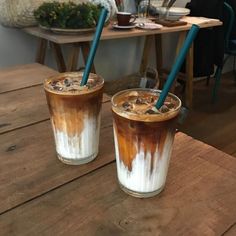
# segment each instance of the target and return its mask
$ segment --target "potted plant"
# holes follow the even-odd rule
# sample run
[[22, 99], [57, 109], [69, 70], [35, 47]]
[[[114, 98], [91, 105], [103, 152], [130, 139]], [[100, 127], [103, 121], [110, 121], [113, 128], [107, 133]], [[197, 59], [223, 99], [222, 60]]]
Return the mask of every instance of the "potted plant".
[[44, 2], [38, 9], [34, 11], [34, 15], [38, 23], [42, 26], [48, 28], [72, 29], [79, 29], [92, 28], [96, 27], [97, 21], [98, 21], [101, 9], [101, 6], [90, 3], [89, 2], [80, 4], [76, 4], [72, 2], [62, 2], [64, 3], [56, 2]]

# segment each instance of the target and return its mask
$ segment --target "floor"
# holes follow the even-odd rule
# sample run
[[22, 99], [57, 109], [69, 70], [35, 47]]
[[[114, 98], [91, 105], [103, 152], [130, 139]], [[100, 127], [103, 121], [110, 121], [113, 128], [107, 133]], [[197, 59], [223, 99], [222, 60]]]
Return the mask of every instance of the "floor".
[[193, 109], [189, 111], [188, 117], [186, 118], [185, 122], [179, 129], [189, 135], [193, 137], [211, 145], [227, 153], [236, 157], [236, 82], [234, 79], [233, 73], [228, 73], [223, 76], [221, 84], [219, 91], [218, 101], [214, 104], [211, 103], [211, 94], [214, 81], [211, 78], [210, 84], [207, 88], [206, 81], [199, 81], [194, 84], [194, 100]]

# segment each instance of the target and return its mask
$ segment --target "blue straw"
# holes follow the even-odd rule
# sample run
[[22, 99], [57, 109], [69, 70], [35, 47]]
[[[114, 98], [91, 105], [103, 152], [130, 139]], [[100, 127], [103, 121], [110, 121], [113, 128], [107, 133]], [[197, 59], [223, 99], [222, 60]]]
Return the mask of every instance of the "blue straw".
[[199, 26], [197, 25], [192, 25], [192, 26], [181, 49], [177, 58], [168, 77], [163, 89], [157, 102], [155, 106], [156, 106], [157, 109], [160, 109], [164, 102], [173, 83], [183, 63], [187, 53], [192, 43], [196, 37], [199, 30]]
[[100, 38], [105, 22], [108, 12], [105, 8], [103, 8], [100, 15], [99, 20], [97, 25], [96, 30], [91, 47], [88, 57], [87, 61], [83, 75], [82, 80], [80, 85], [83, 86], [87, 84], [87, 82], [91, 69], [94, 59], [95, 55], [98, 45]]

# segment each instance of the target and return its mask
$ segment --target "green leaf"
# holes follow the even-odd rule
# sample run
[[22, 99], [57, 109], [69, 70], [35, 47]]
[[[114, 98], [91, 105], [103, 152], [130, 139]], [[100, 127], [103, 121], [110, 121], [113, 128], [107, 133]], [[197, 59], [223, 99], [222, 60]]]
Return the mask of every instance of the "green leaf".
[[98, 6], [91, 3], [87, 3], [77, 4], [71, 2], [65, 3], [53, 2], [49, 3], [45, 1], [38, 9], [34, 11], [35, 18], [40, 25], [48, 27], [78, 29], [95, 27], [97, 23], [101, 10], [101, 6]]

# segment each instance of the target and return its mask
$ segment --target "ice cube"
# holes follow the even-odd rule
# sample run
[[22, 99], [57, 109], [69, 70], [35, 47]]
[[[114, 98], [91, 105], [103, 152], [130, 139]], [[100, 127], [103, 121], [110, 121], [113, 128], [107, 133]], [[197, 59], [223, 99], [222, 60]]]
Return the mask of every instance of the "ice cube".
[[144, 113], [147, 114], [156, 114], [156, 112], [154, 110], [150, 109], [149, 109]]
[[164, 105], [159, 109], [161, 113], [165, 113], [169, 111], [169, 110], [168, 106]]
[[123, 103], [122, 106], [125, 110], [126, 111], [130, 110], [131, 104], [130, 103], [126, 101], [126, 102]]
[[138, 104], [146, 104], [145, 100], [144, 99], [139, 97], [139, 98], [136, 99], [135, 103]]

